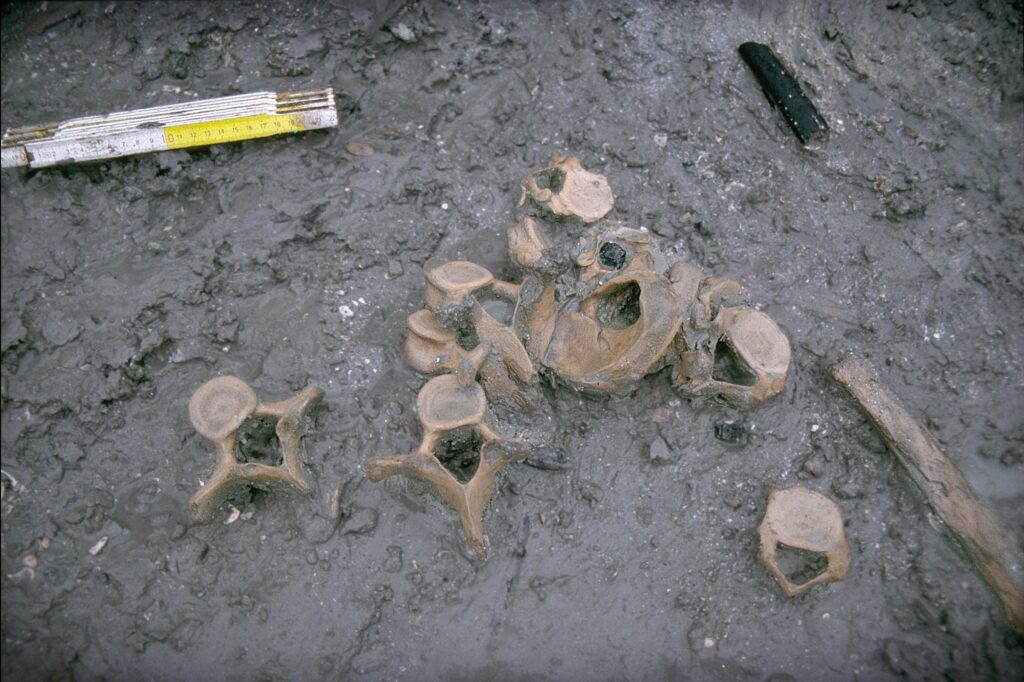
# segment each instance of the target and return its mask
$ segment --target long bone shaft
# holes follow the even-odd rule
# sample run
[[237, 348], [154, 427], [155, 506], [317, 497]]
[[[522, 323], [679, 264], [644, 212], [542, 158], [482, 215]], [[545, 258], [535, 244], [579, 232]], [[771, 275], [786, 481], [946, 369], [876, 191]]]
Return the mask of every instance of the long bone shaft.
[[832, 376], [853, 395], [879, 430], [884, 440], [925, 496], [954, 539], [959, 543], [983, 578], [999, 598], [1011, 627], [1019, 634], [1024, 635], [1024, 598], [1020, 586], [1024, 570], [1024, 556], [1012, 536], [1003, 528], [979, 499], [977, 494], [966, 478], [942, 450], [933, 435], [913, 417], [896, 396], [883, 386], [873, 368], [866, 362], [850, 355], [845, 355], [831, 367]]

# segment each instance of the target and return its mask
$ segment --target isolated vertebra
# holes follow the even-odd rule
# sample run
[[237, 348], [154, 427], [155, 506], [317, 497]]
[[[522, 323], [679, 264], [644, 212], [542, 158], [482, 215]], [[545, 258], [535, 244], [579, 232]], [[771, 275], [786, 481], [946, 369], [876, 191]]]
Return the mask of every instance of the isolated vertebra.
[[[221, 503], [236, 492], [249, 486], [293, 489], [305, 495], [312, 495], [313, 489], [302, 472], [299, 457], [302, 419], [309, 408], [322, 397], [322, 391], [315, 387], [308, 387], [291, 398], [280, 402], [262, 403], [248, 384], [236, 377], [225, 376], [212, 379], [198, 389], [190, 399], [189, 410], [191, 421], [196, 431], [216, 445], [217, 462], [209, 480], [189, 501], [189, 510], [194, 523], [206, 523], [212, 519]], [[251, 417], [276, 420], [275, 432], [281, 449], [281, 464], [239, 461], [238, 452], [239, 428]]]

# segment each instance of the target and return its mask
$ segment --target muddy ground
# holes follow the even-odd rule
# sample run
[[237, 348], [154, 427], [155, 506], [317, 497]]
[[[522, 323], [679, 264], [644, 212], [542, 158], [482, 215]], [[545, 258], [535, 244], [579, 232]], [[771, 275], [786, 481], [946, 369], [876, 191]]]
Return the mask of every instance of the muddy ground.
[[[387, 3], [345, 3], [125, 3], [14, 5], [3, 9], [1, 124], [11, 126], [233, 93], [335, 86], [344, 120], [336, 130], [45, 170], [5, 170], [2, 177], [2, 673], [16, 679], [884, 680], [1021, 678], [1024, 654], [991, 593], [931, 521], [925, 504], [867, 421], [822, 369], [826, 358], [846, 348], [865, 355], [934, 432], [1003, 522], [1024, 537], [1024, 299], [1022, 18], [1020, 2], [716, 3], [701, 6], [613, 3]], [[453, 513], [412, 485], [366, 482], [358, 465], [369, 454], [406, 451], [416, 443], [415, 396], [424, 379], [402, 363], [404, 318], [423, 304], [422, 264], [467, 257], [511, 278], [504, 241], [523, 177], [559, 152], [572, 152], [612, 182], [618, 219], [653, 230], [670, 254], [739, 281], [790, 336], [795, 356], [785, 394], [749, 412], [676, 395], [660, 373], [627, 400], [587, 399], [564, 387], [547, 391], [541, 414], [501, 420], [501, 429], [545, 442], [567, 462], [561, 471], [515, 465], [501, 479], [487, 519], [491, 557], [475, 562]], [[191, 429], [186, 407], [191, 391], [218, 373], [239, 375], [272, 400], [315, 382], [326, 392], [304, 439], [303, 463], [320, 488], [317, 499], [253, 492], [205, 526], [189, 526], [184, 503], [213, 469], [212, 447]], [[853, 561], [847, 579], [788, 601], [757, 560], [756, 530], [770, 486], [799, 483], [826, 493], [842, 506]], [[804, 149], [769, 106], [735, 49], [747, 39], [769, 43], [794, 70], [833, 128], [827, 143]], [[745, 443], [718, 441], [714, 426], [730, 420], [745, 425]], [[352, 140], [373, 146], [372, 157], [345, 151]]]

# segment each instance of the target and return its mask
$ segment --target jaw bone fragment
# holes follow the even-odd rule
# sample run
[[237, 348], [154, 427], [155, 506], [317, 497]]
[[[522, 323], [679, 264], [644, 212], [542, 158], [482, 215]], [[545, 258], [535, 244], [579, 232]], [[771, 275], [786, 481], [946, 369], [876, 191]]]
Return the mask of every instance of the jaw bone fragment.
[[[209, 522], [222, 502], [235, 492], [248, 486], [294, 489], [305, 495], [311, 495], [313, 490], [302, 471], [299, 456], [302, 420], [307, 410], [322, 397], [322, 390], [313, 386], [307, 387], [291, 398], [279, 402], [262, 403], [248, 383], [235, 377], [223, 376], [208, 381], [192, 395], [189, 405], [190, 419], [197, 432], [215, 444], [218, 458], [212, 475], [203, 488], [194, 494], [188, 504], [191, 517], [196, 524]], [[276, 420], [275, 432], [281, 448], [282, 462], [277, 465], [240, 461], [236, 455], [239, 429], [250, 416]]]

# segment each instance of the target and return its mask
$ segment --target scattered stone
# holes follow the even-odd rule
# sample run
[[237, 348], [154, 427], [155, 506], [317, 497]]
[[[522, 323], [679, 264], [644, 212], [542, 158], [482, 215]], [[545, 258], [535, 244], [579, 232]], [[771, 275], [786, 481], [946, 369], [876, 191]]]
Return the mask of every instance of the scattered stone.
[[345, 146], [345, 150], [349, 153], [355, 156], [368, 157], [375, 154], [375, 149], [369, 144], [357, 141], [350, 141]]
[[63, 444], [57, 448], [55, 453], [58, 459], [66, 466], [72, 466], [84, 459], [86, 455], [81, 446], [76, 443], [71, 442]]
[[0, 332], [0, 351], [5, 351], [14, 345], [25, 339], [27, 335], [27, 330], [21, 322], [20, 316], [12, 315], [9, 317], [4, 316], [2, 327], [2, 332]]
[[838, 498], [844, 500], [857, 499], [863, 497], [864, 493], [860, 485], [849, 477], [842, 480], [834, 481], [832, 485], [832, 491]]
[[801, 470], [816, 478], [822, 474], [824, 467], [824, 459], [818, 452], [808, 457], [802, 464]]
[[50, 343], [55, 346], [62, 346], [72, 341], [78, 337], [82, 330], [81, 326], [76, 320], [60, 315], [52, 315], [42, 325], [41, 331], [44, 338]]
[[403, 23], [399, 23], [388, 27], [394, 36], [407, 43], [416, 41], [416, 35], [413, 30]]
[[524, 463], [534, 468], [551, 471], [562, 471], [569, 468], [569, 462], [562, 451], [550, 447], [546, 447], [533, 451], [529, 457], [525, 459]]
[[655, 464], [662, 465], [671, 463], [676, 460], [673, 452], [666, 442], [662, 437], [658, 436], [649, 444], [648, 455], [650, 460]]
[[721, 441], [734, 444], [738, 444], [746, 441], [747, 437], [747, 430], [745, 424], [741, 422], [726, 421], [717, 423], [714, 428], [714, 433], [716, 438]]
[[224, 522], [225, 525], [229, 525], [234, 523], [240, 518], [241, 514], [240, 510], [236, 507], [234, 505], [230, 505], [231, 511], [228, 518]]
[[343, 525], [343, 534], [367, 535], [373, 532], [377, 526], [378, 522], [378, 512], [371, 508], [355, 507], [350, 512]]
[[282, 50], [278, 49], [270, 53], [266, 60], [266, 64], [270, 68], [272, 75], [280, 77], [298, 77], [308, 75], [312, 73], [312, 69], [305, 63], [299, 60]]
[[627, 256], [625, 249], [615, 242], [607, 242], [600, 247], [599, 254], [599, 259], [602, 266], [615, 270], [620, 270], [624, 267]]
[[923, 217], [926, 211], [926, 205], [924, 200], [914, 192], [908, 193], [896, 193], [886, 196], [883, 201], [886, 218], [891, 222], [896, 223]]
[[403, 568], [403, 551], [401, 547], [397, 545], [391, 545], [386, 548], [387, 557], [384, 562], [384, 570], [388, 573], [397, 573]]
[[578, 497], [592, 506], [600, 501], [603, 495], [603, 491], [600, 486], [593, 482], [584, 480], [577, 483], [576, 490]]
[[103, 536], [88, 550], [90, 555], [95, 556], [99, 554], [103, 551], [109, 540], [109, 536]]

